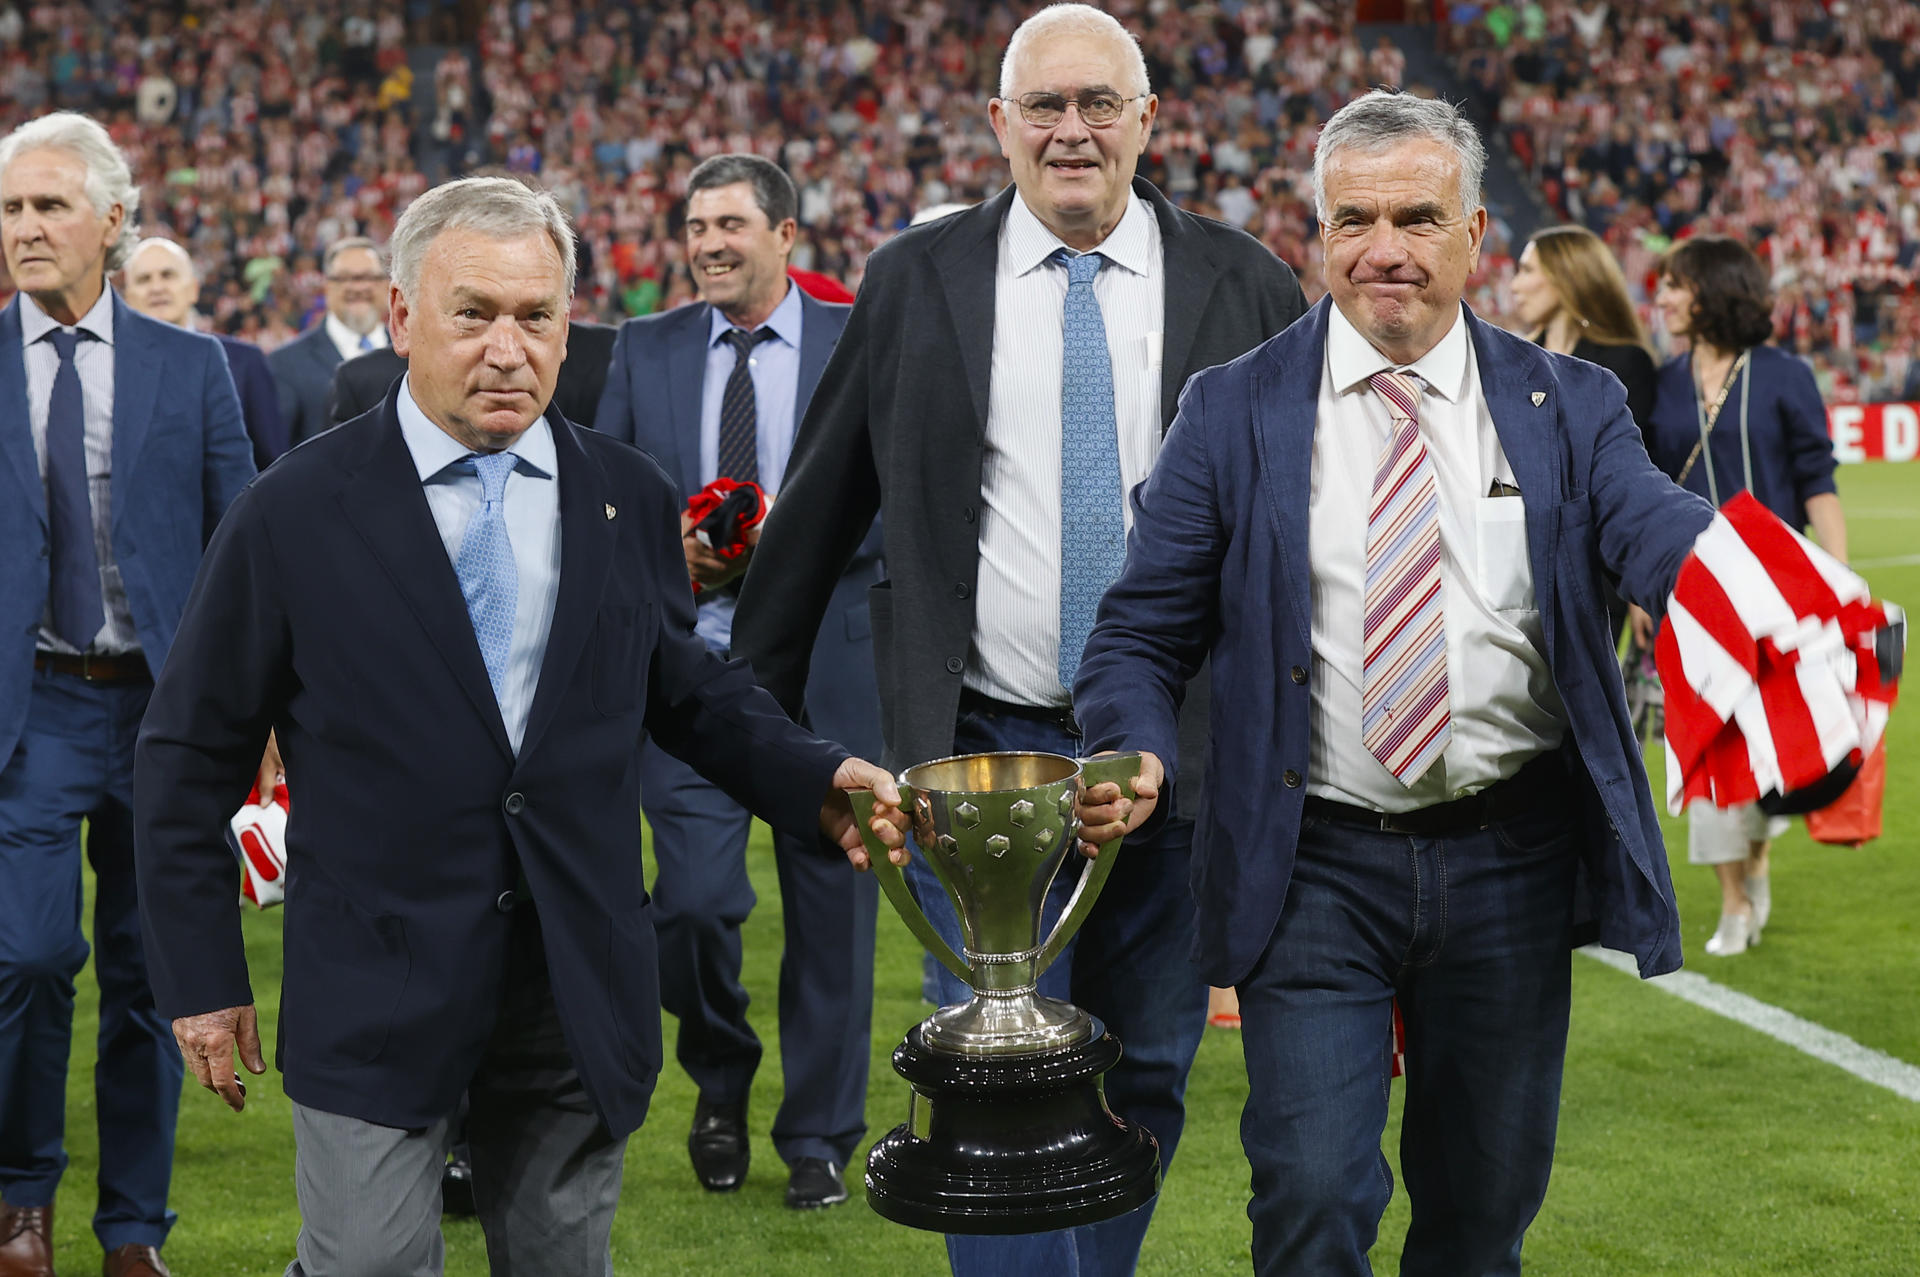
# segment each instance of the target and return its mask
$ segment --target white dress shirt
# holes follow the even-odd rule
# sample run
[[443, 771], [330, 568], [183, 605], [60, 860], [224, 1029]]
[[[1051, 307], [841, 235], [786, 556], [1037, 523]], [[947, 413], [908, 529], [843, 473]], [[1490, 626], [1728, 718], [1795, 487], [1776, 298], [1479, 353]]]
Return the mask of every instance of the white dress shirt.
[[[1061, 515], [1061, 418], [1067, 269], [1048, 260], [1063, 244], [1015, 193], [1000, 232], [996, 273], [990, 398], [983, 463], [975, 621], [964, 685], [997, 699], [1036, 706], [1064, 706], [1070, 699], [1058, 676]], [[1092, 285], [1102, 316], [1112, 366], [1123, 516], [1132, 525], [1126, 494], [1147, 477], [1162, 443], [1160, 395], [1165, 276], [1160, 228], [1150, 207], [1132, 194], [1120, 221], [1096, 250], [1108, 259]]]
[[[561, 568], [561, 536], [557, 484], [557, 455], [550, 424], [542, 416], [507, 450], [519, 457], [503, 491], [504, 514], [517, 572], [517, 602], [506, 676], [499, 706], [513, 750], [519, 752], [550, 633]], [[403, 380], [397, 403], [403, 438], [415, 463], [433, 519], [443, 540], [450, 565], [456, 563], [469, 523], [483, 505], [483, 487], [477, 472], [463, 462], [475, 453], [434, 424], [412, 397], [409, 378]]]
[[[108, 286], [74, 328], [91, 334], [93, 339], [77, 343], [74, 360], [83, 399], [83, 432], [92, 522], [99, 566], [105, 621], [86, 651], [120, 655], [141, 649], [112, 542], [112, 458], [115, 374], [113, 290]], [[52, 390], [60, 357], [47, 335], [61, 328], [29, 295], [21, 294], [20, 312], [30, 429], [43, 486], [47, 475], [46, 438]], [[79, 651], [53, 632], [50, 599], [45, 600], [36, 648], [72, 655]]]
[[[1439, 343], [1412, 366], [1395, 366], [1359, 333], [1335, 306], [1331, 308], [1313, 446], [1309, 513], [1312, 568], [1312, 711], [1308, 791], [1322, 797], [1390, 812], [1413, 810], [1464, 796], [1513, 775], [1532, 757], [1562, 742], [1566, 715], [1549, 672], [1528, 553], [1522, 496], [1488, 496], [1495, 482], [1514, 483], [1485, 400], [1466, 325], [1459, 317]], [[1421, 380], [1420, 431], [1435, 470], [1439, 512], [1451, 735], [1443, 754], [1411, 787], [1402, 785], [1366, 748], [1362, 738], [1363, 630], [1367, 526], [1374, 468], [1391, 435], [1388, 406], [1367, 384], [1372, 373], [1396, 368]]]
[[389, 343], [384, 325], [376, 325], [372, 332], [364, 335], [368, 345], [363, 348], [361, 334], [355, 332], [328, 311], [324, 320], [325, 331], [343, 360], [350, 360], [367, 351], [386, 347]]

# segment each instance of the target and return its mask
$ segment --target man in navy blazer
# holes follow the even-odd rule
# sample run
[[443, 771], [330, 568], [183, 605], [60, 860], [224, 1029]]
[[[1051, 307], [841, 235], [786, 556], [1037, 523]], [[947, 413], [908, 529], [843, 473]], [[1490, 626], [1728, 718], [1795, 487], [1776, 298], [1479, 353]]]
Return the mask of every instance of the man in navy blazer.
[[1380, 1143], [1388, 1107], [1392, 1002], [1405, 1015], [1407, 1084], [1401, 1168], [1413, 1209], [1400, 1272], [1461, 1277], [1518, 1273], [1521, 1238], [1544, 1197], [1551, 1162], [1567, 1021], [1572, 946], [1595, 939], [1635, 955], [1647, 976], [1681, 965], [1677, 914], [1653, 802], [1627, 713], [1604, 608], [1603, 571], [1617, 572], [1623, 596], [1658, 611], [1712, 510], [1653, 469], [1615, 377], [1482, 324], [1460, 302], [1487, 220], [1478, 195], [1484, 153], [1473, 129], [1450, 105], [1376, 91], [1341, 110], [1321, 132], [1314, 178], [1332, 298], [1260, 348], [1192, 380], [1157, 467], [1136, 493], [1126, 569], [1104, 598], [1074, 691], [1091, 748], [1148, 751], [1134, 824], [1151, 817], [1156, 780], [1176, 765], [1176, 711], [1186, 678], [1209, 659], [1215, 692], [1195, 857], [1200, 957], [1212, 984], [1238, 986], [1251, 1091], [1241, 1129], [1253, 1173], [1253, 1265], [1260, 1274], [1362, 1274], [1393, 1182]]
[[[195, 309], [200, 289], [199, 270], [186, 250], [173, 240], [153, 236], [137, 244], [124, 269], [128, 304], [146, 316], [184, 328], [195, 328]], [[276, 386], [264, 352], [252, 344], [217, 332], [214, 336], [224, 350], [239, 399], [256, 466], [262, 469], [288, 449], [288, 436], [280, 408]]]
[[573, 233], [554, 198], [505, 178], [473, 178], [440, 186], [410, 204], [394, 231], [393, 333], [410, 369], [380, 408], [287, 455], [241, 496], [213, 542], [138, 746], [139, 869], [156, 995], [197, 1078], [237, 1110], [245, 1103], [232, 1060], [264, 1072], [234, 893], [236, 869], [219, 835], [272, 728], [292, 789], [279, 1056], [293, 1110], [302, 1227], [292, 1275], [441, 1271], [440, 1182], [455, 1104], [467, 1093], [474, 1195], [495, 1271], [536, 1274], [605, 1272], [626, 1136], [641, 1123], [660, 1064], [660, 1013], [652, 913], [641, 870], [638, 757], [649, 736], [784, 830], [828, 829], [845, 848], [859, 844], [841, 787], [872, 784], [897, 803], [886, 775], [791, 723], [742, 666], [712, 655], [695, 635], [672, 481], [638, 450], [574, 426], [551, 408], [574, 273]]
[[155, 1011], [136, 910], [132, 836], [133, 740], [152, 692], [152, 674], [166, 661], [204, 545], [229, 503], [254, 474], [238, 402], [221, 348], [209, 338], [141, 317], [105, 281], [131, 251], [139, 188], [104, 129], [84, 116], [61, 112], [27, 123], [0, 141], [0, 241], [18, 294], [0, 313], [0, 686], [0, 1147], [0, 1273], [51, 1274], [52, 1202], [67, 1159], [62, 1145], [75, 979], [89, 952], [81, 927], [81, 822], [97, 880], [93, 934], [100, 999], [100, 1051], [95, 1082], [100, 1133], [99, 1202], [93, 1222], [110, 1274], [164, 1272], [157, 1254], [174, 1219], [167, 1203], [182, 1065], [166, 1020]]
[[[683, 499], [717, 477], [755, 478], [770, 496], [777, 493], [801, 417], [847, 319], [849, 307], [816, 301], [790, 282], [786, 268], [797, 225], [797, 197], [791, 180], [776, 164], [752, 155], [720, 155], [703, 162], [688, 179], [687, 253], [705, 302], [627, 321], [620, 330], [595, 427], [647, 450], [676, 479]], [[680, 1021], [676, 1055], [700, 1090], [688, 1146], [696, 1174], [711, 1191], [737, 1190], [748, 1168], [747, 1102], [763, 1047], [747, 1020], [740, 929], [756, 900], [744, 865], [750, 815], [725, 793], [657, 746], [642, 761], [641, 792], [659, 868], [654, 888], [664, 1004]], [[864, 1133], [877, 892], [871, 878], [850, 874], [810, 836], [776, 838], [785, 935], [778, 1007], [785, 1092], [771, 1130], [775, 1148], [790, 1170], [787, 1204], [804, 1210], [846, 1200], [842, 1171]], [[866, 591], [883, 577], [876, 530], [842, 573], [816, 644], [806, 691], [806, 713], [813, 728], [870, 757], [881, 748]], [[701, 584], [699, 633], [716, 652], [729, 648], [737, 577], [748, 558], [725, 563], [690, 533], [683, 540], [690, 574]], [[767, 334], [738, 355], [733, 334]]]
[[331, 404], [333, 373], [342, 360], [389, 345], [385, 324], [387, 313], [387, 279], [378, 246], [368, 239], [356, 236], [333, 241], [323, 255], [325, 309], [321, 321], [268, 355], [292, 445], [297, 445], [332, 427]]

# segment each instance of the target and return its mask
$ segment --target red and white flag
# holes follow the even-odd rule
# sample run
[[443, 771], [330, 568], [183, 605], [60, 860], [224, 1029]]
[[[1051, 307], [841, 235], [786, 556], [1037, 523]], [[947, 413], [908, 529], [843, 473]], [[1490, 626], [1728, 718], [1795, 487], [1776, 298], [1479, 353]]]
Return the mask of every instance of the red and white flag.
[[289, 810], [287, 785], [281, 783], [276, 785], [269, 800], [261, 801], [257, 785], [249, 794], [247, 802], [230, 820], [230, 845], [235, 851], [242, 870], [242, 897], [262, 909], [283, 903], [286, 862], [285, 834]]

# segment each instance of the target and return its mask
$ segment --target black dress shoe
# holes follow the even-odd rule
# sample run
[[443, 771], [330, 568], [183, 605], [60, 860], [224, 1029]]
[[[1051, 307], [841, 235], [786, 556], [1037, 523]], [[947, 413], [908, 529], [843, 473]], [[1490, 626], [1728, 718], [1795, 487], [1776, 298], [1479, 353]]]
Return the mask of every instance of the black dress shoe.
[[477, 1212], [473, 1189], [473, 1175], [470, 1161], [456, 1154], [444, 1166], [442, 1180], [443, 1202], [443, 1214], [455, 1216], [474, 1216]]
[[785, 1202], [788, 1207], [799, 1209], [822, 1209], [848, 1200], [849, 1194], [842, 1177], [841, 1167], [836, 1163], [822, 1158], [799, 1158], [792, 1164]]
[[697, 1103], [692, 1127], [688, 1139], [689, 1154], [697, 1177], [706, 1189], [717, 1192], [736, 1191], [744, 1181], [749, 1166], [750, 1154], [745, 1117], [745, 1105], [711, 1102], [702, 1097]]

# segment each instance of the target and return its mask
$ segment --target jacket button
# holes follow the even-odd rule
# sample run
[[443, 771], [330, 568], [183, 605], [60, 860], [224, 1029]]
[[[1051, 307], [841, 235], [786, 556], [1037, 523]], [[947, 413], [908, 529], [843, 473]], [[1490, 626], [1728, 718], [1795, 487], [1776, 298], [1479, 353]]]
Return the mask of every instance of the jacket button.
[[961, 582], [954, 585], [954, 594], [956, 598], [964, 600], [968, 598], [971, 592], [968, 584]]
[[1304, 685], [1307, 681], [1307, 671], [1303, 666], [1297, 665], [1291, 666], [1290, 675], [1293, 683], [1297, 685]]
[[525, 803], [523, 795], [517, 791], [507, 795], [503, 805], [507, 815], [517, 815], [523, 810]]
[[964, 521], [970, 524], [974, 523], [977, 518], [977, 513], [974, 507], [964, 507], [963, 514]]
[[951, 674], [959, 675], [964, 671], [964, 660], [957, 656], [947, 658], [945, 665], [946, 670]]
[[1300, 787], [1301, 782], [1301, 776], [1296, 770], [1288, 769], [1283, 774], [1283, 780], [1285, 785], [1290, 788]]
[[497, 911], [503, 913], [510, 913], [515, 907], [517, 903], [517, 897], [515, 892], [511, 890], [501, 892], [496, 900], [495, 905]]

